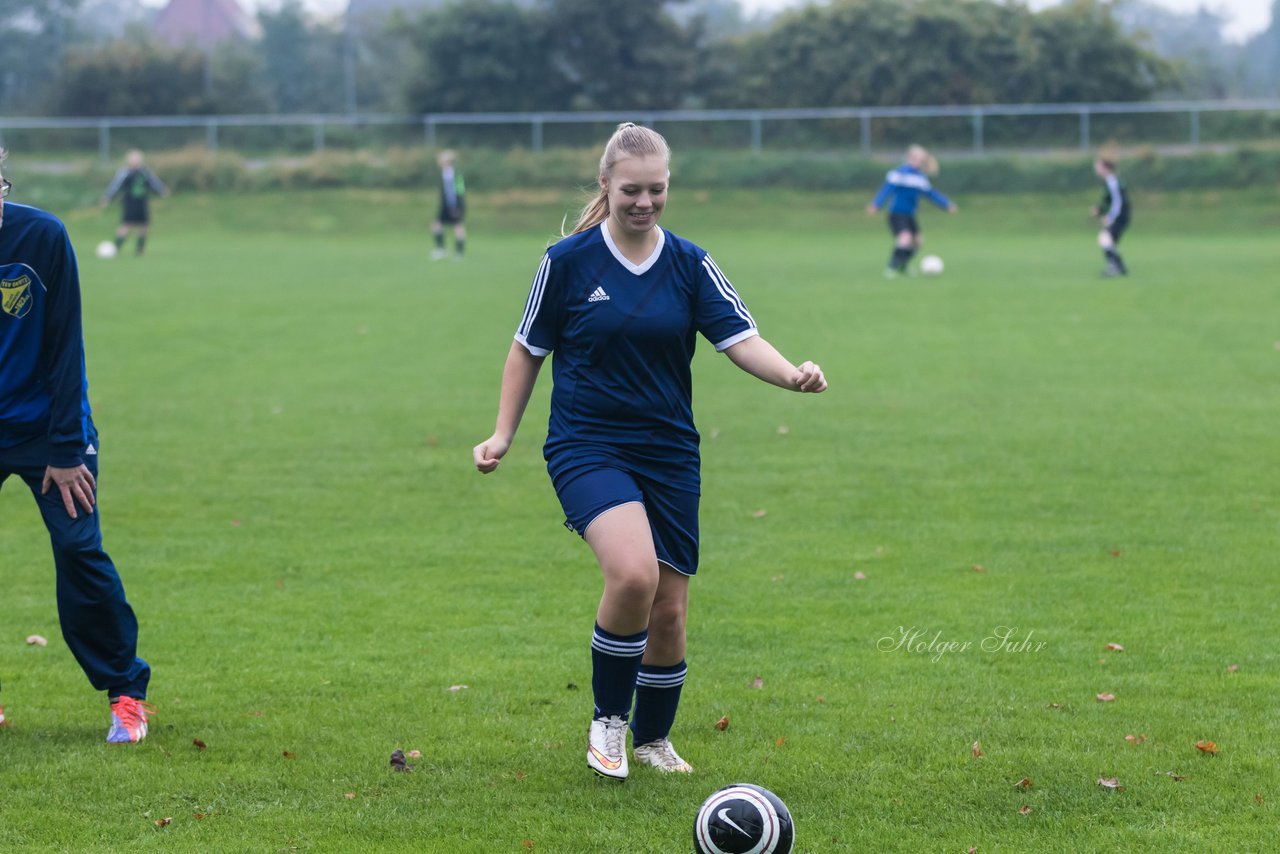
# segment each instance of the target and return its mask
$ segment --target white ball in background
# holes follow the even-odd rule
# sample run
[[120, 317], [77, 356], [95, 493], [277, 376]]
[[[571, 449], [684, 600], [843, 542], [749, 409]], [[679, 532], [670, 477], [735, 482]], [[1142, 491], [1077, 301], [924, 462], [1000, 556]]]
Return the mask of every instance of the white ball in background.
[[95, 247], [95, 253], [97, 257], [107, 259], [116, 257], [117, 253], [117, 245], [112, 241], [102, 241]]
[[942, 274], [944, 268], [944, 264], [941, 258], [935, 255], [927, 255], [922, 258], [920, 262], [920, 270], [923, 275], [934, 276]]

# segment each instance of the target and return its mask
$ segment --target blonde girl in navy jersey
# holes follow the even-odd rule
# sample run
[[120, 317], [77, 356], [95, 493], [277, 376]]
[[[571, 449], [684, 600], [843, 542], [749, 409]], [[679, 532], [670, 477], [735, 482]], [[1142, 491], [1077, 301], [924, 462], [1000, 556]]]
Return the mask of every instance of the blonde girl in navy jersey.
[[549, 248], [540, 264], [504, 368], [494, 434], [472, 449], [478, 471], [492, 473], [509, 450], [544, 359], [554, 351], [551, 409], [544, 457], [569, 527], [585, 539], [599, 563], [605, 584], [591, 641], [594, 710], [588, 732], [587, 765], [599, 774], [619, 780], [627, 777], [626, 731], [633, 730], [634, 761], [669, 772], [692, 771], [668, 740], [685, 676], [685, 630], [689, 582], [698, 565], [699, 439], [692, 419], [690, 366], [699, 333], [745, 371], [769, 383], [797, 392], [820, 393], [828, 387], [820, 367], [809, 361], [794, 365], [760, 336], [745, 303], [705, 250], [659, 227], [669, 188], [669, 148], [662, 136], [647, 128], [624, 122], [610, 138], [600, 162], [598, 195], [583, 211], [572, 233]]

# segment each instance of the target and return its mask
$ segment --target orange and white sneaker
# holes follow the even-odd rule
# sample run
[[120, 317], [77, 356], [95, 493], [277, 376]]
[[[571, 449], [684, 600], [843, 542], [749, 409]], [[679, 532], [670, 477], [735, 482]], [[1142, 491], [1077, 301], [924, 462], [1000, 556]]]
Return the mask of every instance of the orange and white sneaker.
[[653, 766], [666, 773], [693, 773], [691, 765], [680, 757], [672, 745], [669, 739], [664, 738], [634, 748], [634, 758], [638, 764]]
[[148, 729], [148, 714], [155, 714], [154, 707], [143, 701], [129, 696], [120, 696], [111, 702], [111, 727], [106, 739], [108, 743], [138, 743], [146, 737]]
[[628, 766], [626, 752], [627, 721], [623, 717], [615, 715], [608, 717], [593, 719], [590, 725], [587, 754], [587, 766], [606, 778], [625, 780], [628, 775]]

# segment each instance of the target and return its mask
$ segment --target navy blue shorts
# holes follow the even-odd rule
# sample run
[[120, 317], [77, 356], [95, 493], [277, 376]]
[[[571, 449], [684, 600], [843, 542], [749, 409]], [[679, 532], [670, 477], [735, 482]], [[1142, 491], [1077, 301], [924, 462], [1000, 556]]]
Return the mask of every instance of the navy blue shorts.
[[918, 235], [921, 229], [915, 216], [909, 214], [891, 213], [888, 218], [889, 229], [895, 236], [904, 231], [910, 232], [913, 235]]
[[649, 520], [656, 554], [659, 562], [686, 576], [696, 575], [699, 553], [699, 493], [669, 487], [664, 483], [615, 467], [602, 465], [583, 469], [577, 469], [560, 479], [553, 478], [554, 487], [566, 515], [565, 526], [582, 536], [593, 521], [607, 510], [631, 502], [642, 502]]
[[1126, 217], [1125, 219], [1118, 219], [1109, 226], [1103, 227], [1111, 236], [1115, 244], [1118, 244], [1123, 234], [1129, 225], [1129, 221]]

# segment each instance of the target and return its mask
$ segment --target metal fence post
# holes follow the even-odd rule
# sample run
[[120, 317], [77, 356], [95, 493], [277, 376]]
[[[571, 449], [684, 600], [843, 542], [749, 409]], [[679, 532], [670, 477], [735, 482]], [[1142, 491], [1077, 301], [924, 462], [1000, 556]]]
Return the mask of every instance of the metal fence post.
[[313, 146], [316, 153], [323, 151], [325, 147], [325, 134], [323, 121], [318, 120], [313, 123]]
[[99, 143], [99, 159], [102, 164], [108, 163], [110, 158], [110, 127], [108, 121], [103, 121], [99, 123], [98, 131]]
[[1190, 120], [1190, 141], [1192, 146], [1198, 148], [1200, 145], [1200, 132], [1199, 111], [1195, 110], [1191, 110], [1189, 114]]
[[1080, 110], [1080, 147], [1082, 151], [1087, 151], [1090, 146], [1090, 115], [1087, 109]]
[[983, 113], [979, 109], [974, 111], [972, 118], [973, 130], [974, 150], [975, 154], [982, 154], [984, 149], [983, 124]]
[[210, 152], [216, 152], [218, 149], [218, 132], [217, 119], [211, 118], [206, 121], [206, 146]]
[[543, 135], [544, 125], [542, 117], [539, 115], [531, 118], [531, 133], [532, 137], [531, 142], [532, 150], [540, 153], [543, 149]]
[[436, 147], [436, 126], [434, 120], [429, 116], [425, 116], [423, 120], [425, 143], [427, 147], [432, 148]]
[[860, 117], [860, 142], [861, 152], [867, 156], [871, 156], [871, 117], [869, 112], [864, 110]]
[[751, 141], [751, 148], [752, 152], [757, 154], [761, 152], [762, 148], [762, 127], [763, 119], [759, 113], [754, 113], [750, 119]]

